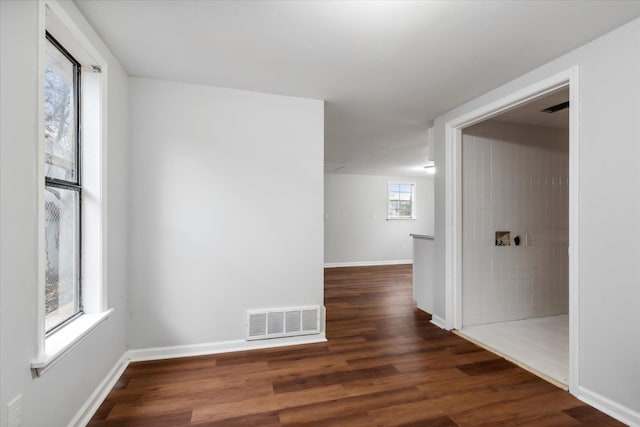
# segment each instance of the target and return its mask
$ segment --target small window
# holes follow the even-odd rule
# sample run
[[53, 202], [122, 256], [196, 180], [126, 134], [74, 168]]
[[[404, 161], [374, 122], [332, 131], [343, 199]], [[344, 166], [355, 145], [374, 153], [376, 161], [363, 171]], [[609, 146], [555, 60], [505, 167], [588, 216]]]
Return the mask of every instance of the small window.
[[45, 49], [44, 130], [44, 162], [45, 190], [44, 195], [45, 213], [45, 329], [47, 334], [51, 333], [71, 319], [81, 314], [83, 310], [81, 290], [81, 211], [82, 189], [80, 158], [80, 105], [79, 101], [80, 75], [80, 64], [47, 32]]
[[415, 219], [415, 183], [391, 182], [388, 185], [388, 219]]

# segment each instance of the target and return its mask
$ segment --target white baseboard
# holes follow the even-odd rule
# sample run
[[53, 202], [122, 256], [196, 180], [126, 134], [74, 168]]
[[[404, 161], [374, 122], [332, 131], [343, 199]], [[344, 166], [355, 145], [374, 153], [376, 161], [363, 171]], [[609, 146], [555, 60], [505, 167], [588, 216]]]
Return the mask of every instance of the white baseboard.
[[599, 410], [622, 422], [631, 426], [640, 426], [640, 412], [635, 411], [599, 394], [589, 390], [579, 385], [577, 393], [573, 393], [577, 398]]
[[271, 348], [323, 342], [327, 341], [324, 333], [319, 334], [251, 341], [237, 340], [188, 345], [129, 350], [128, 357], [130, 362], [164, 359], [214, 354], [241, 351]]
[[345, 267], [368, 266], [394, 265], [407, 264], [411, 264], [414, 262], [410, 259], [408, 260], [394, 260], [372, 261], [359, 261], [347, 262], [329, 263], [325, 263], [324, 266], [326, 268]]
[[[86, 426], [114, 386], [130, 362], [164, 359], [251, 350], [324, 342], [326, 342], [326, 335], [322, 334], [252, 341], [238, 340], [189, 345], [132, 350], [126, 351], [116, 363], [69, 423], [69, 427], [77, 427]], [[599, 394], [579, 386], [577, 393], [573, 393], [577, 398], [620, 421], [631, 426], [640, 426], [640, 413], [611, 400]], [[445, 321], [441, 318], [432, 314], [431, 323], [445, 330]]]
[[432, 315], [431, 323], [441, 328], [442, 329], [446, 329], [446, 325], [445, 320], [435, 315]]
[[77, 427], [86, 426], [89, 422], [125, 370], [129, 363], [128, 356], [128, 352], [125, 352], [94, 391], [69, 423], [69, 427]]
[[82, 427], [87, 425], [125, 370], [131, 362], [164, 359], [222, 353], [238, 351], [263, 349], [270, 348], [323, 342], [327, 341], [325, 333], [319, 334], [252, 341], [238, 340], [200, 344], [132, 350], [126, 351], [109, 372], [100, 384], [83, 405], [69, 423], [68, 427]]

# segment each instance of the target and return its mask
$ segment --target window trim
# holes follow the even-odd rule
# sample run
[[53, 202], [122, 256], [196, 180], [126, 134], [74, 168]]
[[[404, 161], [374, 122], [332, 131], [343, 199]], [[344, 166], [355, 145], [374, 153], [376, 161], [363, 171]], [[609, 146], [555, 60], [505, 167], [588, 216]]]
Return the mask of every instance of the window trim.
[[[68, 324], [84, 314], [82, 268], [83, 248], [82, 243], [83, 219], [83, 198], [82, 175], [83, 171], [82, 152], [82, 145], [81, 124], [82, 120], [81, 103], [82, 96], [81, 87], [81, 64], [66, 48], [53, 37], [49, 31], [45, 31], [45, 40], [49, 42], [73, 64], [73, 102], [75, 114], [74, 120], [75, 138], [75, 181], [65, 180], [57, 178], [51, 178], [45, 175], [44, 180], [45, 192], [47, 187], [59, 188], [76, 192], [78, 196], [78, 206], [76, 232], [76, 243], [78, 247], [77, 258], [77, 281], [75, 285], [77, 296], [78, 305], [77, 310], [73, 314], [47, 330], [45, 325], [45, 336], [46, 338], [59, 331]], [[40, 167], [44, 166], [43, 162]]]
[[38, 377], [68, 354], [91, 334], [101, 328], [113, 311], [108, 305], [108, 171], [107, 167], [108, 125], [109, 66], [102, 53], [96, 47], [95, 42], [76, 22], [76, 18], [57, 0], [42, 0], [39, 4], [39, 29], [38, 78], [38, 138], [34, 142], [37, 153], [37, 165], [44, 165], [44, 96], [46, 31], [48, 31], [71, 52], [83, 67], [83, 77], [81, 82], [82, 100], [80, 104], [82, 118], [80, 125], [83, 135], [83, 149], [81, 153], [84, 173], [82, 179], [84, 196], [82, 217], [84, 256], [81, 262], [82, 268], [84, 313], [66, 324], [57, 333], [45, 336], [45, 176], [43, 167], [36, 167], [38, 220], [37, 227], [38, 258], [37, 263], [38, 279], [36, 284], [37, 312], [37, 321], [34, 325], [33, 336], [36, 351], [30, 365], [34, 375]]
[[[393, 180], [389, 180], [387, 183], [386, 199], [387, 221], [396, 221], [417, 220], [416, 207], [416, 181]], [[411, 217], [395, 217], [390, 215], [389, 203], [390, 201], [390, 186], [394, 184], [405, 185], [411, 185], [412, 192], [411, 207]]]
[[[76, 141], [76, 178], [74, 184], [81, 188], [82, 178], [82, 148], [81, 125], [82, 120], [81, 103], [82, 95], [81, 64], [49, 31], [45, 31], [45, 39], [51, 43], [56, 48], [74, 65], [74, 106], [76, 113], [75, 121]], [[62, 183], [72, 183], [72, 181], [62, 180], [54, 178], [49, 178], [45, 176], [45, 180]]]

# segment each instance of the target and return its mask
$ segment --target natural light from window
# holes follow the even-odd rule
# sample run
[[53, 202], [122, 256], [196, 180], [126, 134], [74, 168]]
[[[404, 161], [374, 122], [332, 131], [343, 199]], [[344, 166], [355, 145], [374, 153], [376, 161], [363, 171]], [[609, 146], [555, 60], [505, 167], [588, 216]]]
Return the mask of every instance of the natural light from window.
[[415, 203], [415, 183], [388, 182], [388, 219], [415, 219], [414, 205]]
[[68, 320], [82, 312], [80, 280], [80, 264], [81, 196], [79, 158], [79, 119], [78, 106], [79, 64], [49, 35], [45, 47], [44, 129], [45, 221], [45, 252], [46, 256], [45, 275], [45, 329], [48, 334]]

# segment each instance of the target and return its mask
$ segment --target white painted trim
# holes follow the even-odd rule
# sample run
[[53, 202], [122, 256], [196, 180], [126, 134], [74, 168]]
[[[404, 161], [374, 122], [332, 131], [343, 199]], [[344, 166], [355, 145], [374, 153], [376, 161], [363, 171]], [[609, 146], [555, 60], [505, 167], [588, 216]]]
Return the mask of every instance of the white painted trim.
[[640, 426], [640, 412], [635, 411], [599, 394], [589, 390], [580, 385], [577, 389], [577, 393], [574, 393], [575, 396], [584, 402], [622, 422], [631, 426]]
[[98, 409], [114, 386], [129, 364], [128, 357], [128, 352], [125, 352], [86, 401], [68, 424], [69, 427], [86, 426]]
[[[41, 0], [39, 4], [39, 25], [41, 37], [38, 44], [38, 82], [40, 89], [38, 93], [38, 111], [39, 137], [36, 142], [37, 146], [38, 165], [44, 164], [44, 118], [44, 52], [46, 41], [44, 36], [45, 30], [52, 26], [57, 29], [56, 37], [64, 36], [65, 41], [69, 42], [74, 46], [64, 45], [78, 59], [86, 66], [86, 61], [101, 66], [102, 70], [98, 84], [100, 88], [99, 134], [97, 143], [99, 152], [97, 161], [100, 165], [100, 190], [97, 196], [101, 200], [96, 228], [99, 242], [93, 247], [96, 259], [96, 267], [89, 269], [87, 265], [88, 257], [82, 256], [83, 278], [91, 277], [96, 283], [85, 280], [82, 287], [89, 283], [99, 289], [101, 295], [97, 304], [91, 304], [90, 292], [83, 288], [85, 314], [56, 333], [59, 337], [47, 338], [45, 332], [45, 266], [46, 262], [45, 245], [45, 216], [44, 199], [45, 185], [44, 168], [37, 167], [38, 195], [38, 221], [37, 225], [38, 255], [36, 268], [38, 272], [37, 295], [36, 361], [31, 365], [40, 376], [61, 357], [69, 351], [109, 315], [111, 311], [107, 306], [107, 250], [108, 246], [107, 213], [107, 154], [106, 149], [108, 121], [107, 113], [108, 109], [107, 92], [108, 70], [107, 63], [85, 34], [65, 10], [59, 0]], [[83, 231], [90, 224], [83, 215]], [[65, 340], [59, 339], [67, 328]], [[49, 343], [63, 341], [61, 345]]]
[[461, 329], [463, 325], [462, 318], [462, 249], [461, 156], [462, 129], [481, 122], [528, 101], [565, 86], [570, 87], [570, 102], [569, 183], [569, 245], [570, 249], [569, 268], [570, 354], [570, 367], [569, 386], [572, 393], [577, 389], [579, 383], [578, 356], [578, 333], [579, 305], [578, 293], [579, 289], [578, 270], [579, 183], [578, 162], [579, 145], [578, 124], [579, 110], [578, 67], [574, 66], [537, 83], [519, 90], [509, 95], [449, 121], [445, 125], [445, 313], [445, 324], [447, 329]]
[[443, 329], [447, 329], [445, 320], [438, 316], [434, 315], [432, 315], [431, 323]]
[[[33, 142], [36, 146], [37, 160], [36, 176], [37, 182], [37, 259], [36, 263], [37, 273], [37, 281], [36, 288], [37, 292], [36, 301], [37, 308], [36, 319], [37, 329], [35, 335], [37, 356], [45, 354], [46, 324], [45, 319], [46, 303], [45, 299], [46, 263], [45, 210], [45, 184], [44, 167], [40, 167], [45, 163], [43, 142], [45, 137], [44, 105], [45, 69], [44, 37], [40, 37], [38, 44], [38, 106], [37, 110], [38, 118], [38, 140]], [[46, 6], [45, 2], [39, 2], [39, 35], [45, 34], [46, 28]]]
[[578, 356], [579, 344], [579, 227], [579, 207], [580, 203], [579, 192], [580, 181], [579, 176], [579, 124], [580, 108], [578, 84], [579, 76], [577, 65], [569, 73], [570, 106], [569, 117], [569, 220], [569, 264], [568, 268], [569, 278], [569, 347], [570, 351], [569, 358], [569, 391], [578, 390], [579, 386], [579, 360]]
[[61, 329], [45, 339], [45, 348], [43, 353], [39, 355], [38, 359], [31, 363], [31, 368], [35, 370], [37, 375], [41, 376], [74, 348], [82, 342], [102, 323], [103, 323], [115, 309], [110, 309], [101, 313], [84, 314], [72, 321]]
[[202, 344], [129, 350], [124, 353], [70, 421], [68, 427], [78, 427], [87, 425], [131, 362], [155, 360], [215, 354], [249, 350], [255, 350], [279, 347], [325, 342], [327, 341], [325, 334], [321, 334], [256, 341], [235, 340]]
[[396, 265], [413, 264], [413, 260], [409, 259], [407, 260], [394, 260], [372, 261], [356, 261], [348, 262], [326, 263], [324, 264], [324, 268], [348, 267], [365, 266], [373, 266], [392, 265]]
[[417, 220], [417, 214], [416, 191], [416, 181], [396, 180], [387, 180], [387, 195], [386, 200], [389, 201], [389, 196], [390, 192], [389, 187], [393, 184], [407, 184], [411, 185], [412, 193], [411, 217], [390, 217], [387, 206], [387, 214], [386, 221], [405, 220]]
[[319, 334], [251, 341], [239, 340], [225, 341], [188, 345], [129, 350], [128, 354], [130, 362], [154, 360], [206, 355], [251, 350], [255, 350], [287, 346], [326, 342], [327, 340], [324, 333]]
[[59, 0], [45, 0], [41, 2], [43, 7], [47, 7], [53, 12], [57, 19], [61, 22], [87, 53], [96, 64], [101, 66], [104, 73], [107, 63], [98, 50], [80, 28], [64, 9]]

